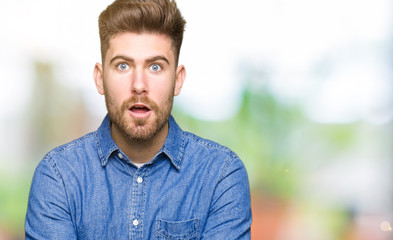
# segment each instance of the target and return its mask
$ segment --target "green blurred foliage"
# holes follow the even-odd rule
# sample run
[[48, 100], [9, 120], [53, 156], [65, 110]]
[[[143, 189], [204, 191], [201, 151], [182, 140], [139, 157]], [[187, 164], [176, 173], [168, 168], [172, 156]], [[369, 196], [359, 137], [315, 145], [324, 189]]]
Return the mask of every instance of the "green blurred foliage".
[[[29, 164], [21, 169], [6, 171], [4, 169], [0, 171], [0, 233], [3, 232], [9, 236], [14, 236], [10, 239], [23, 239], [24, 235], [24, 222], [27, 206], [29, 190], [34, 168], [33, 164]], [[0, 238], [1, 240], [1, 233]]]
[[321, 164], [329, 157], [338, 155], [347, 150], [356, 143], [356, 132], [358, 128], [357, 124], [321, 124], [310, 121], [302, 112], [299, 105], [280, 102], [266, 86], [257, 87], [250, 83], [244, 89], [241, 106], [237, 114], [230, 119], [220, 122], [212, 122], [196, 119], [177, 108], [173, 110], [175, 117], [183, 129], [204, 137], [218, 142], [234, 150], [244, 162], [248, 171], [252, 189], [263, 194], [282, 199], [291, 199], [299, 190], [299, 185], [302, 178], [308, 171], [308, 166]]

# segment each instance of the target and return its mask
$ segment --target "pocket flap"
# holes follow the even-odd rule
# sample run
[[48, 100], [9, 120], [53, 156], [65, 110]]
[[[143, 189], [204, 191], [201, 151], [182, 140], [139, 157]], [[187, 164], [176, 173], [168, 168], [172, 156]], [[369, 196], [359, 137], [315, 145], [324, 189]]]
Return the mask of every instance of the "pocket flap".
[[179, 240], [193, 239], [197, 239], [197, 234], [199, 227], [199, 220], [197, 219], [190, 219], [192, 220], [180, 221], [172, 221], [160, 220], [156, 220], [156, 232], [160, 235], [168, 239]]

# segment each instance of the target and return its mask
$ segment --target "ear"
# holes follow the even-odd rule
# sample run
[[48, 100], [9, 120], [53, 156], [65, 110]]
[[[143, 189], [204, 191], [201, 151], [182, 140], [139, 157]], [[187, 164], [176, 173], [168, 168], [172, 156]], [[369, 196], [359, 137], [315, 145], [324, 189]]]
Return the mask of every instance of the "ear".
[[176, 79], [174, 92], [174, 96], [175, 96], [179, 95], [183, 85], [186, 75], [186, 71], [184, 66], [182, 65], [181, 65], [177, 67], [176, 72]]
[[96, 62], [94, 69], [94, 74], [93, 72], [95, 84], [98, 91], [101, 95], [104, 95], [103, 77], [103, 68], [101, 64], [97, 63]]

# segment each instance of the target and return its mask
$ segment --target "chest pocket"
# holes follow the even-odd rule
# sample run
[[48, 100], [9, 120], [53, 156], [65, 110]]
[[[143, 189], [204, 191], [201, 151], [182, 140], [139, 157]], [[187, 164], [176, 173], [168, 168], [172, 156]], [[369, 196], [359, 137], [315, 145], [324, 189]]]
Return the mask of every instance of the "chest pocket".
[[181, 221], [174, 221], [156, 220], [155, 224], [156, 224], [155, 230], [156, 232], [156, 240], [198, 240], [199, 220], [197, 219], [191, 219], [193, 220]]

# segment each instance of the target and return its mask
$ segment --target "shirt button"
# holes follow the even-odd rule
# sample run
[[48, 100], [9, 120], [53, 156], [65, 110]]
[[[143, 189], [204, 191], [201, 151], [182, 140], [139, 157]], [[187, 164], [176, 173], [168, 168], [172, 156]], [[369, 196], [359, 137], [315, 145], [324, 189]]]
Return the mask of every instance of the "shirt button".
[[123, 159], [123, 155], [120, 153], [118, 153], [118, 157], [121, 159]]
[[143, 178], [139, 176], [137, 179], [138, 184], [139, 183], [142, 183], [143, 182]]
[[134, 221], [133, 219], [133, 224], [134, 226], [138, 226], [139, 224], [139, 222], [136, 218]]

